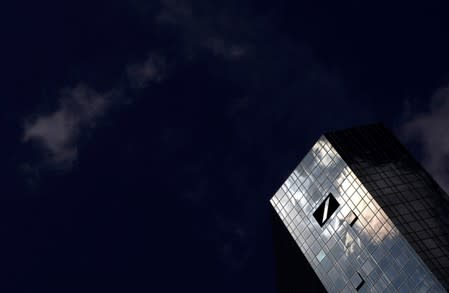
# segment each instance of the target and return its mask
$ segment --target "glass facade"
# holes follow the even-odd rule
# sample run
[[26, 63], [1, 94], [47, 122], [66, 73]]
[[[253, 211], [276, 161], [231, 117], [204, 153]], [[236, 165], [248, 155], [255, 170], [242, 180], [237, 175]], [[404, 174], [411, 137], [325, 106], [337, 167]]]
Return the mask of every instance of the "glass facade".
[[389, 130], [380, 124], [327, 133], [326, 137], [372, 195], [416, 252], [440, 281], [446, 289], [449, 289], [449, 197], [438, 185], [428, 173], [423, 169]]
[[384, 209], [379, 200], [347, 163], [327, 137], [322, 136], [276, 193], [270, 200], [273, 207], [328, 292], [446, 292], [442, 284], [405, 237], [391, 217], [390, 210]]

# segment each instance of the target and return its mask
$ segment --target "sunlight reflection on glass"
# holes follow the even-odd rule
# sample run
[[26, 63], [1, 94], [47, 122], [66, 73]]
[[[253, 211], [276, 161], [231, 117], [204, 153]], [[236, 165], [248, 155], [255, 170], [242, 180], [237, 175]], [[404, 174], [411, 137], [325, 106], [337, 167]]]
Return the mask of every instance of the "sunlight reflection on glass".
[[[393, 280], [389, 280], [387, 276], [399, 278], [401, 282], [412, 282], [408, 274], [404, 274], [404, 267], [409, 264], [420, 268], [419, 262], [410, 247], [402, 240], [402, 236], [371, 195], [323, 135], [285, 182], [281, 188], [270, 201], [294, 237], [301, 250], [313, 266], [328, 291], [333, 292], [341, 290], [346, 286], [351, 292], [350, 280], [358, 272], [363, 275], [367, 286], [375, 287], [378, 291], [389, 286], [393, 286]], [[322, 217], [329, 217], [328, 221], [321, 227], [312, 215], [322, 204], [329, 193], [333, 194], [339, 205], [337, 209], [331, 214]], [[378, 266], [381, 261], [388, 270], [388, 275]], [[422, 276], [427, 280], [432, 280], [427, 271], [423, 271]], [[387, 257], [390, 253], [395, 255], [394, 262]]]

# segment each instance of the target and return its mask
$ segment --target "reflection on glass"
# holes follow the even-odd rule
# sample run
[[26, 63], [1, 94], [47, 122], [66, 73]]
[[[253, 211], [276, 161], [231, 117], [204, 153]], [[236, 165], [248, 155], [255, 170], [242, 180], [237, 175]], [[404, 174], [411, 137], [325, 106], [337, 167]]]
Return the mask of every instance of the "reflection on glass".
[[[301, 250], [312, 265], [328, 291], [335, 292], [343, 290], [354, 291], [355, 287], [350, 281], [358, 271], [365, 281], [362, 290], [376, 289], [398, 291], [413, 288], [413, 292], [426, 286], [432, 286], [433, 293], [442, 291], [442, 287], [405, 240], [391, 221], [352, 171], [338, 154], [325, 137], [321, 137], [304, 159], [271, 200], [273, 206], [288, 227], [295, 227], [293, 235]], [[312, 215], [330, 192], [334, 195], [340, 206], [321, 228]], [[352, 223], [355, 214], [357, 221]], [[416, 277], [418, 271], [420, 276]]]

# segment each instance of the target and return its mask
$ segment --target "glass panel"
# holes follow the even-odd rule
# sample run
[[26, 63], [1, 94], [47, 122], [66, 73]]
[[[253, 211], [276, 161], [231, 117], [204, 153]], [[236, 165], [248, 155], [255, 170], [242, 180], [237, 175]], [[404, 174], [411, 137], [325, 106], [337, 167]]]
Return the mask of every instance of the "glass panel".
[[[321, 137], [304, 159], [273, 197], [270, 201], [279, 215], [294, 237], [297, 243], [328, 291], [337, 292], [344, 289], [353, 291], [359, 279], [357, 272], [361, 273], [365, 282], [360, 291], [380, 290], [386, 292], [399, 289], [414, 292], [421, 288], [431, 289], [437, 292], [442, 291], [441, 285], [423, 264], [416, 253], [388, 216], [411, 215], [415, 220], [415, 215], [411, 213], [401, 214], [401, 211], [390, 213], [382, 209], [377, 201], [361, 181], [332, 146], [325, 137]], [[382, 172], [382, 167], [368, 168], [366, 174], [377, 180], [384, 180], [381, 185], [391, 192], [399, 189], [389, 188], [393, 181], [384, 179], [387, 173]], [[437, 226], [434, 221], [424, 221], [414, 226], [419, 227], [421, 234], [413, 233], [417, 239], [429, 239], [431, 234], [423, 229], [424, 225]], [[426, 241], [422, 244], [427, 248], [433, 259], [436, 253], [442, 254], [437, 248], [435, 242]], [[399, 203], [403, 203], [403, 194], [390, 196]], [[326, 210], [326, 199], [330, 192], [338, 207], [332, 206], [333, 200], [329, 199]], [[413, 202], [414, 207], [431, 206], [427, 203]], [[431, 213], [424, 209], [422, 214], [430, 219]], [[406, 212], [409, 207], [403, 204], [402, 207]], [[413, 277], [418, 273], [422, 274], [420, 278]], [[396, 166], [388, 170], [396, 170]], [[351, 225], [357, 215], [357, 220]]]

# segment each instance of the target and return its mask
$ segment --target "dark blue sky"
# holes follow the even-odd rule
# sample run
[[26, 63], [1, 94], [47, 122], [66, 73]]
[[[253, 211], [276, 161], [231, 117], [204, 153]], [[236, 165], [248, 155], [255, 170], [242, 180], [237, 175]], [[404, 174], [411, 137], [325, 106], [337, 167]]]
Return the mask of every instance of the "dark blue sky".
[[325, 131], [380, 121], [393, 130], [443, 186], [448, 186], [449, 72], [449, 21], [446, 16], [449, 7], [433, 1], [418, 5], [388, 1], [308, 4], [297, 1], [208, 1], [204, 0], [44, 1], [16, 1], [3, 7], [2, 70], [1, 128], [3, 135], [1, 150], [2, 189], [0, 206], [1, 264], [0, 289], [7, 292], [276, 292], [269, 199], [319, 136]]

